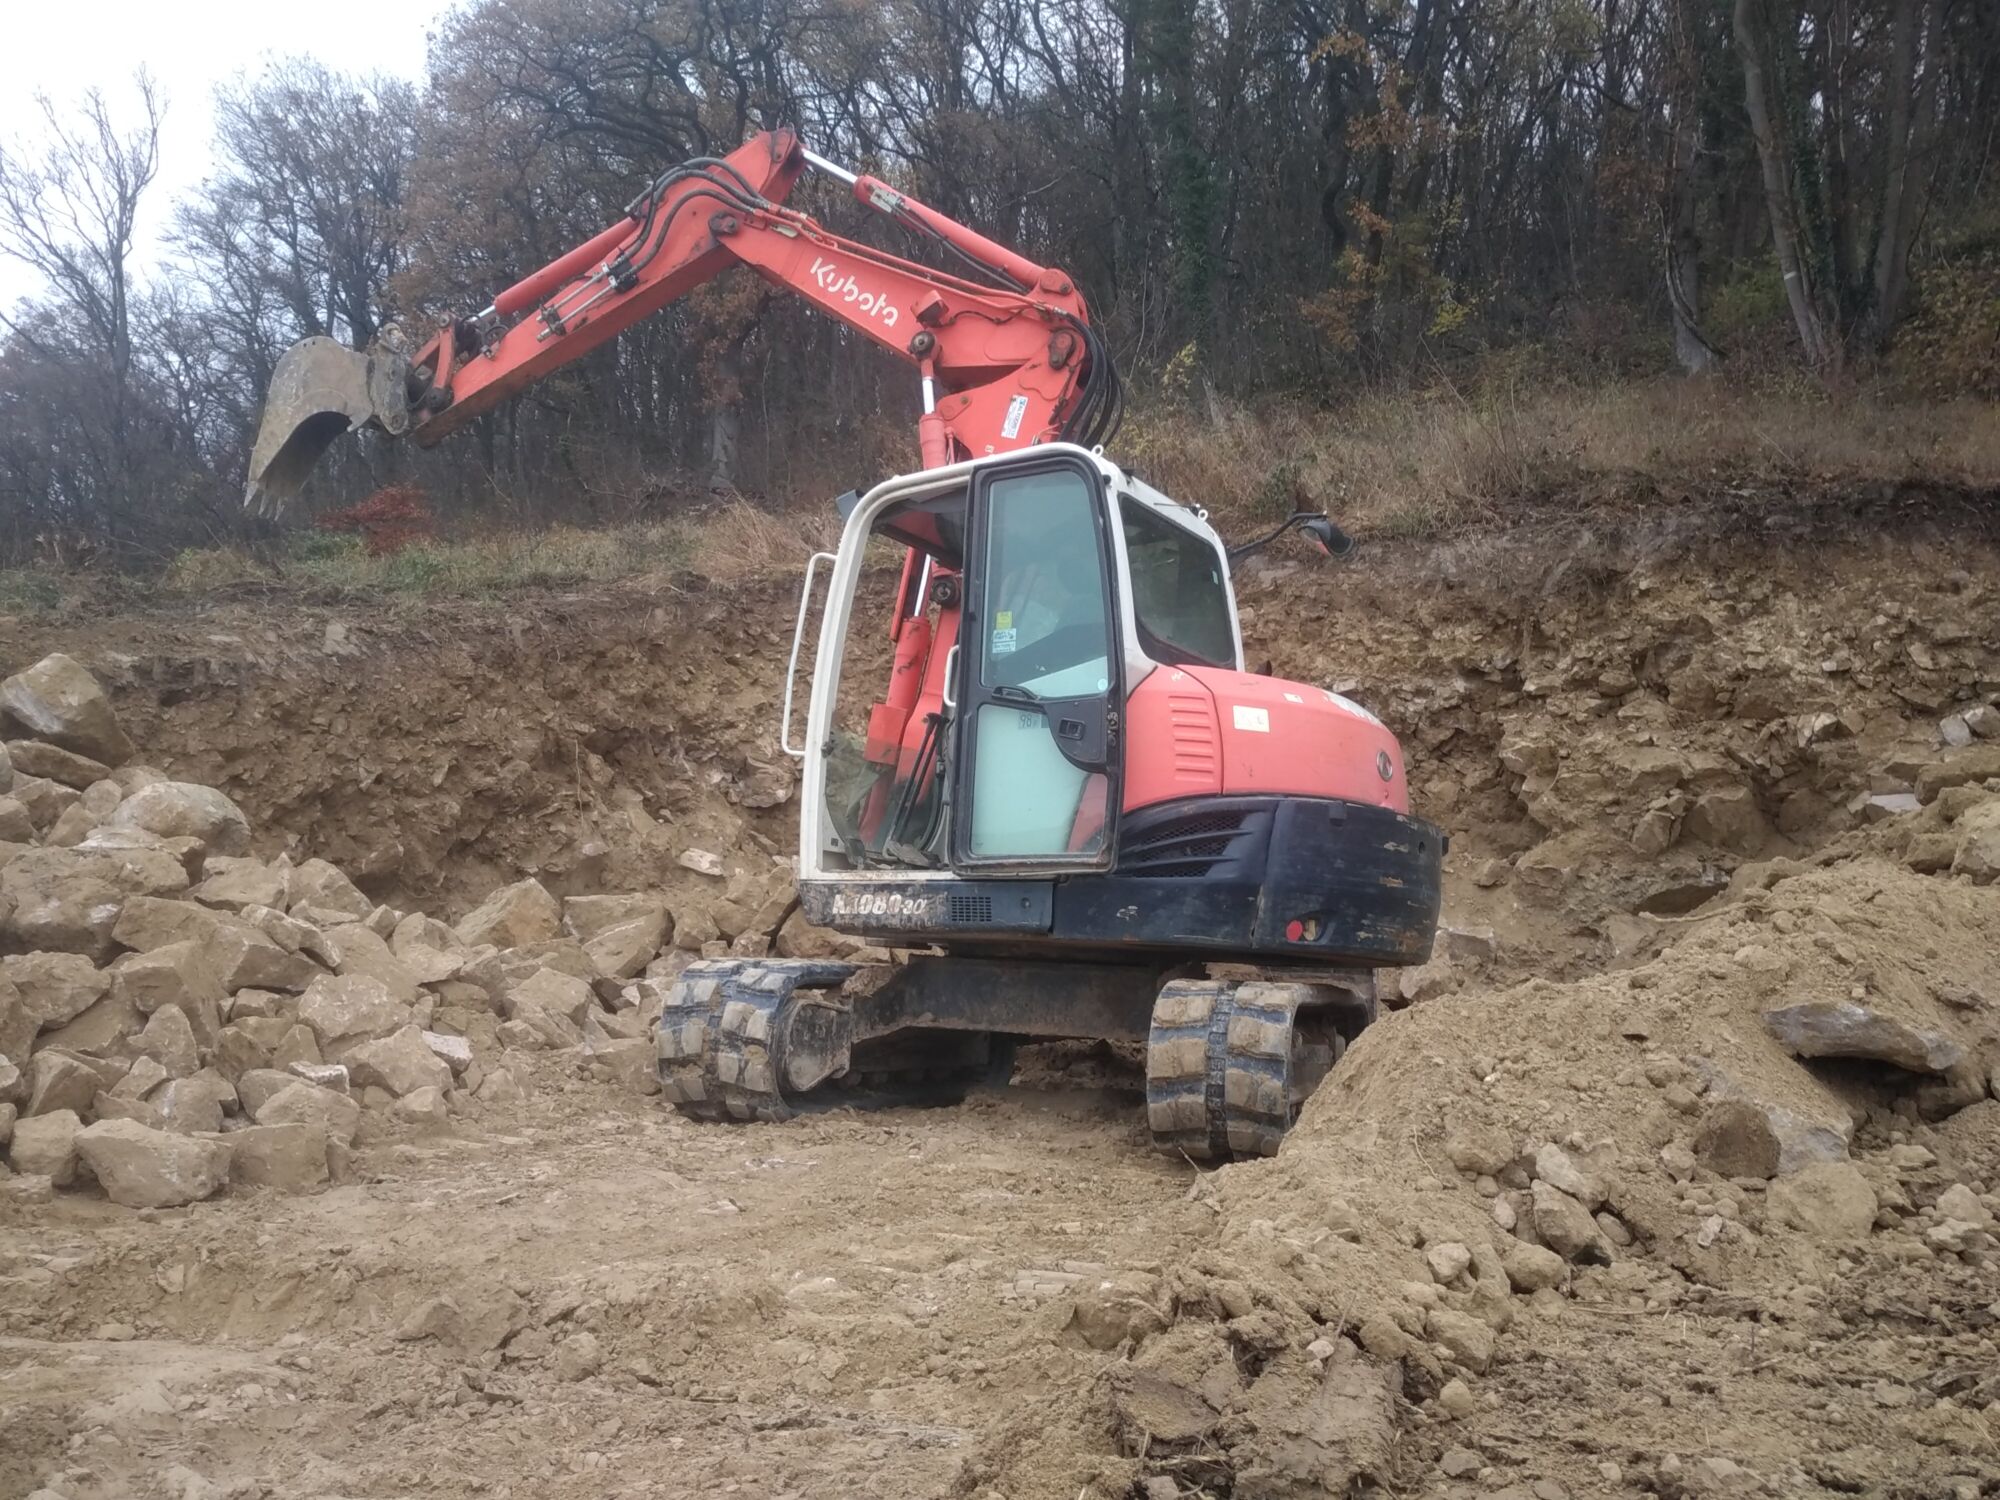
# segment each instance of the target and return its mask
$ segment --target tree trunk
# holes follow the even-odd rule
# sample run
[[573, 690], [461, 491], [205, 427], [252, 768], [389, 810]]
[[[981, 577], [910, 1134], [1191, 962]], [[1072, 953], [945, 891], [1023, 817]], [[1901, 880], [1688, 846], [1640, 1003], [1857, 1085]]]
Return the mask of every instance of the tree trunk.
[[[1889, 115], [1884, 146], [1886, 160], [1869, 325], [1870, 338], [1878, 344], [1886, 340], [1902, 318], [1907, 304], [1909, 255], [1919, 219], [1918, 208], [1923, 176], [1913, 165], [1927, 147], [1942, 41], [1942, 0], [1930, 0], [1922, 33], [1923, 49], [1919, 52], [1918, 0], [1897, 0], [1892, 41]], [[1920, 91], [1916, 79], [1920, 68], [1923, 76]]]
[[1698, 176], [1702, 135], [1699, 111], [1702, 54], [1691, 0], [1674, 0], [1669, 68], [1673, 84], [1668, 158], [1663, 203], [1665, 275], [1677, 362], [1688, 375], [1704, 374], [1719, 362], [1720, 354], [1701, 329], [1699, 289]]
[[1733, 23], [1745, 73], [1745, 104], [1757, 150], [1774, 246], [1787, 297], [1808, 363], [1818, 370], [1836, 362], [1838, 350], [1821, 317], [1799, 253], [1792, 194], [1788, 185], [1786, 164], [1773, 129], [1762, 58], [1759, 51], [1752, 0], [1734, 0]]

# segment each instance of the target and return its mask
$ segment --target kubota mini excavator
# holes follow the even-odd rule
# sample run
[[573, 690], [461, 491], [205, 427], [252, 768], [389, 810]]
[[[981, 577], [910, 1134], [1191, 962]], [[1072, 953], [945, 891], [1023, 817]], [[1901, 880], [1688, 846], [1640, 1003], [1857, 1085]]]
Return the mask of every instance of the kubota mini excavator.
[[[1298, 513], [1269, 536], [1231, 551], [1206, 521], [1102, 456], [1121, 409], [1116, 373], [1075, 285], [870, 177], [845, 172], [779, 130], [659, 176], [616, 224], [439, 332], [412, 356], [307, 339], [281, 361], [253, 458], [247, 501], [282, 502], [336, 436], [363, 423], [428, 445], [731, 266], [745, 265], [915, 364], [922, 385], [921, 468], [837, 501], [845, 520], [838, 553], [814, 555], [806, 571], [783, 696], [780, 745], [802, 762], [798, 895], [809, 921], [905, 953], [892, 965], [734, 956], [690, 964], [665, 994], [657, 1040], [664, 1097], [696, 1119], [774, 1120], [821, 1106], [947, 1097], [1008, 1068], [1017, 1039], [1088, 1038], [1145, 1042], [1148, 1126], [1161, 1149], [1205, 1160], [1273, 1153], [1304, 1099], [1375, 1011], [1374, 968], [1424, 962], [1439, 914], [1442, 833], [1410, 812], [1401, 751], [1382, 722], [1335, 691], [1246, 673], [1229, 564], [1294, 527], [1325, 551], [1351, 545], [1323, 515]], [[828, 172], [960, 268], [949, 275], [838, 236], [781, 203], [807, 166]], [[846, 685], [860, 599], [879, 588], [888, 618], [888, 686], [878, 701]], [[793, 681], [821, 573], [827, 578], [803, 734], [795, 744]]]

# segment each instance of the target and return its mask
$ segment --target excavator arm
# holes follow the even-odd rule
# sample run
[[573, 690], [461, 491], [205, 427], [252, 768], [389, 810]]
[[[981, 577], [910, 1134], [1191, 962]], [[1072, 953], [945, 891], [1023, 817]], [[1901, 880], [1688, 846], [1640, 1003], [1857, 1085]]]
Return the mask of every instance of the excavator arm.
[[[287, 352], [277, 367], [251, 462], [246, 505], [277, 509], [298, 492], [321, 453], [343, 433], [364, 425], [429, 446], [731, 267], [745, 266], [917, 366], [924, 396], [918, 434], [925, 468], [1060, 438], [1095, 444], [1115, 430], [1120, 405], [1115, 371], [1070, 277], [1028, 261], [873, 178], [852, 174], [803, 149], [792, 131], [762, 132], [723, 159], [699, 159], [662, 173], [619, 222], [502, 292], [478, 315], [452, 321], [409, 357], [383, 347], [358, 353], [329, 338], [308, 339]], [[809, 164], [843, 179], [861, 202], [950, 254], [967, 274], [947, 274], [839, 236], [782, 203]]]

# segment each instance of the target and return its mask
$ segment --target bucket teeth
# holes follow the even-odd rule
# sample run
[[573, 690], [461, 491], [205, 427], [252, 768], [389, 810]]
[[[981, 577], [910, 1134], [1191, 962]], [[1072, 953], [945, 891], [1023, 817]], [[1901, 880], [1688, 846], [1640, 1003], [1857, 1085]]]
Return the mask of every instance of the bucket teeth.
[[369, 423], [395, 436], [409, 430], [410, 414], [406, 393], [409, 367], [400, 355], [386, 349], [357, 352], [328, 337], [313, 337], [296, 344], [281, 357], [274, 372], [251, 460], [245, 494], [245, 507], [260, 514], [275, 514], [296, 497], [321, 455], [343, 434]]

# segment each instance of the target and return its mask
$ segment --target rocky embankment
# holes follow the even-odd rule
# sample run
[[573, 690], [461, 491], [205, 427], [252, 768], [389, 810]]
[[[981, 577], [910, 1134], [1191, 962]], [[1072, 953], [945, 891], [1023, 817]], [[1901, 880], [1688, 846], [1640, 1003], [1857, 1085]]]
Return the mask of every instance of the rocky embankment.
[[668, 903], [658, 894], [584, 895], [559, 901], [532, 878], [503, 886], [453, 925], [376, 903], [326, 860], [254, 857], [252, 829], [238, 805], [216, 788], [172, 780], [141, 762], [98, 683], [71, 658], [55, 654], [0, 684], [0, 707], [15, 730], [0, 759], [0, 1077], [0, 1138], [9, 1168], [0, 1188], [14, 1202], [46, 1200], [55, 1190], [100, 1191], [115, 1204], [160, 1209], [206, 1198], [232, 1185], [306, 1191], [348, 1175], [357, 1136], [429, 1129], [520, 1095], [530, 1084], [524, 1054], [565, 1050], [586, 1072], [644, 1093], [658, 1091], [649, 1030], [664, 984], [697, 953], [796, 951], [814, 944], [793, 913], [788, 865], [773, 861], [764, 877], [740, 872], [721, 886], [721, 861], [695, 850], [685, 860], [718, 876], [718, 900]]

